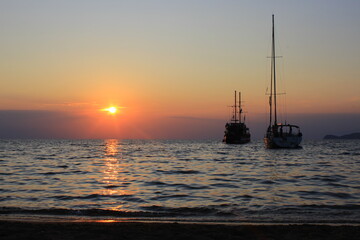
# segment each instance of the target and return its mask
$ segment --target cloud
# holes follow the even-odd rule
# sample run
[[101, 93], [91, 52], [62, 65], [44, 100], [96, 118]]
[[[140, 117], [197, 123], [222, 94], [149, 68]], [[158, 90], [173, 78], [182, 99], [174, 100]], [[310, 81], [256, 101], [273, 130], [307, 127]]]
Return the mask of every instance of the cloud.
[[212, 118], [205, 118], [190, 116], [178, 116], [174, 115], [172, 116], [168, 116], [167, 118], [171, 119], [175, 119], [190, 120], [205, 121], [220, 121], [220, 119]]
[[[104, 118], [85, 115], [77, 115], [71, 112], [57, 111], [34, 111], [4, 110], [0, 112], [0, 138], [65, 138], [69, 139], [76, 138], [113, 138], [132, 139], [136, 138], [141, 139], [216, 139], [221, 141], [224, 131], [224, 126], [227, 121], [223, 119], [203, 118], [188, 116], [147, 117], [130, 120], [121, 117], [115, 121], [110, 121]], [[288, 114], [288, 123], [296, 124], [300, 126], [304, 135], [304, 139], [319, 139], [328, 134], [341, 135], [360, 131], [360, 114]], [[268, 122], [268, 118], [267, 114], [252, 114], [247, 117], [246, 124], [250, 129], [253, 140], [262, 138], [266, 130]]]
[[70, 114], [71, 113], [53, 111], [13, 110], [0, 111], [0, 137], [3, 138], [69, 138], [76, 137], [77, 133], [80, 133], [82, 128], [78, 121], [83, 117]]

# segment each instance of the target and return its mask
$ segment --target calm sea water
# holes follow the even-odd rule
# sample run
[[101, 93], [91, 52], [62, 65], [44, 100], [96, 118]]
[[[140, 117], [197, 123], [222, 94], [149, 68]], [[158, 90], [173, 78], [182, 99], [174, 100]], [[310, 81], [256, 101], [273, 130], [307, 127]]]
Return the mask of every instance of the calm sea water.
[[198, 221], [269, 222], [301, 222], [360, 223], [360, 141], [355, 140], [340, 141], [336, 140], [304, 141], [302, 149], [290, 150], [268, 150], [260, 140], [244, 145], [226, 145], [217, 141], [161, 141], [139, 140], [0, 140], [0, 213], [3, 218], [16, 215], [45, 215], [89, 217], [93, 216], [115, 219], [120, 218], [161, 220], [165, 219]]

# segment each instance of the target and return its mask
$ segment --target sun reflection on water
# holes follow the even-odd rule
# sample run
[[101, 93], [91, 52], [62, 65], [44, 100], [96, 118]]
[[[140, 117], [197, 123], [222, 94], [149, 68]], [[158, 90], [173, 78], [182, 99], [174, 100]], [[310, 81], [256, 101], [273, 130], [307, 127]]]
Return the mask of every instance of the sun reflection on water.
[[[118, 181], [119, 163], [121, 159], [121, 155], [118, 150], [118, 145], [119, 141], [116, 139], [108, 139], [110, 140], [105, 140], [105, 159], [104, 157], [105, 165], [103, 182], [107, 184], [107, 188], [111, 188], [114, 183], [115, 185]], [[109, 194], [111, 195], [117, 192], [116, 190], [111, 189], [107, 189]]]
[[105, 140], [105, 156], [112, 157], [116, 157], [119, 152], [118, 148], [119, 146], [119, 140], [115, 139], [109, 139]]
[[125, 178], [121, 174], [124, 170], [124, 165], [122, 157], [122, 153], [120, 149], [120, 141], [116, 139], [109, 139], [105, 140], [104, 159], [104, 169], [102, 170], [103, 174], [103, 178], [102, 182], [106, 184], [105, 189], [102, 190], [102, 195], [124, 195], [129, 194], [123, 189], [119, 189], [120, 185], [125, 182]]
[[107, 205], [106, 209], [116, 211], [124, 211], [124, 202], [120, 197], [125, 197], [135, 194], [134, 189], [131, 189], [129, 179], [125, 172], [129, 168], [129, 164], [123, 159], [123, 152], [121, 148], [121, 142], [116, 139], [109, 139], [105, 140], [104, 155], [103, 161], [104, 161], [103, 169], [101, 171], [103, 175], [102, 182], [105, 184], [104, 189], [101, 190], [101, 195], [106, 196], [119, 196], [119, 200], [109, 199], [105, 204]]

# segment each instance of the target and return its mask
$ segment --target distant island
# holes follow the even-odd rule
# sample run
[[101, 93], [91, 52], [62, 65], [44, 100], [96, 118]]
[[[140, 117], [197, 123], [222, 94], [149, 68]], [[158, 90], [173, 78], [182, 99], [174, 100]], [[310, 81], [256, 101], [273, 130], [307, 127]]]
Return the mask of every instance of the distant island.
[[326, 139], [360, 139], [360, 133], [353, 133], [349, 134], [340, 136], [332, 135], [327, 135], [323, 138]]

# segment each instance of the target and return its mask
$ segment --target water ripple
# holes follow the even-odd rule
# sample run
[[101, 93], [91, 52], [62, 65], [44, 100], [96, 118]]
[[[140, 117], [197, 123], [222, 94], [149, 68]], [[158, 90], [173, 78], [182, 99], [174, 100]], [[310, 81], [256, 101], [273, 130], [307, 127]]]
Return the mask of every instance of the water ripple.
[[244, 145], [227, 145], [217, 141], [117, 140], [110, 140], [0, 140], [0, 147], [0, 181], [0, 213], [10, 213], [77, 214], [123, 216], [164, 216], [203, 217], [224, 218], [228, 220], [251, 219], [313, 219], [323, 220], [336, 219], [343, 221], [360, 221], [360, 161], [358, 157], [360, 154], [359, 141], [305, 141], [302, 149], [292, 150], [266, 150], [262, 142], [254, 142]]

